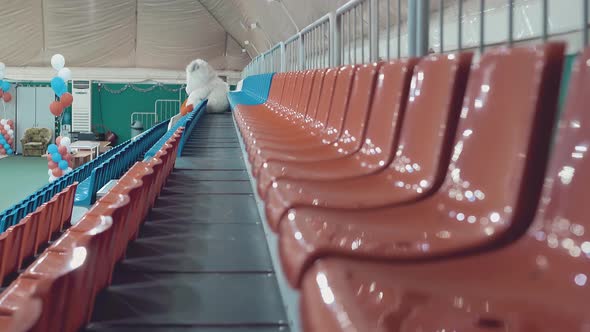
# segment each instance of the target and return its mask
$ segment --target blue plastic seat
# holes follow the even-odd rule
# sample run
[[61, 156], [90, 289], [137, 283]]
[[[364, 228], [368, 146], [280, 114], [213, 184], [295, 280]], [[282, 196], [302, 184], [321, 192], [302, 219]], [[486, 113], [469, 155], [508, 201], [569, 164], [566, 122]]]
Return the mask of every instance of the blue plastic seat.
[[274, 73], [268, 73], [270, 74], [253, 75], [244, 79], [242, 89], [241, 91], [233, 92], [228, 93], [228, 97], [232, 110], [239, 104], [248, 105], [255, 105], [264, 103], [267, 99], [272, 79]]

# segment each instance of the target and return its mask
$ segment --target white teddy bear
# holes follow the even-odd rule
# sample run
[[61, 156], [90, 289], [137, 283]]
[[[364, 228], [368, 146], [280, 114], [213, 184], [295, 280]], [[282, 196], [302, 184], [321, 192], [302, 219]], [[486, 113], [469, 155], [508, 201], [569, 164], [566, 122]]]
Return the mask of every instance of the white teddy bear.
[[229, 90], [228, 84], [220, 79], [217, 75], [215, 70], [205, 61], [201, 59], [193, 60], [186, 68], [187, 80], [186, 92], [188, 93], [187, 104], [195, 106], [204, 99], [208, 99], [207, 108], [207, 112], [212, 113], [219, 113], [228, 111], [230, 106], [227, 97]]

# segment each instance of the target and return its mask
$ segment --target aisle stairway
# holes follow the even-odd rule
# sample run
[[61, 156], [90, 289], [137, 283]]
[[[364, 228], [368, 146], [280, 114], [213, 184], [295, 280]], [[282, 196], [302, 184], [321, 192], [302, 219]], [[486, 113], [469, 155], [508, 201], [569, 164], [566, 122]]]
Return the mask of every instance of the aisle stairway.
[[125, 260], [116, 267], [112, 285], [98, 296], [91, 323], [85, 331], [265, 331], [287, 331], [286, 318], [262, 227], [230, 113], [219, 115], [208, 115], [203, 118], [193, 132], [168, 182], [141, 230], [139, 238], [129, 246]]

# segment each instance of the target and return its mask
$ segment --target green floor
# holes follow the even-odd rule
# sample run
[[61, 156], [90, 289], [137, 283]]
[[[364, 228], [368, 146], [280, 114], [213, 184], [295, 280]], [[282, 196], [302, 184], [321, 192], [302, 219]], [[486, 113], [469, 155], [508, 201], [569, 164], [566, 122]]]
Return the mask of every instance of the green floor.
[[32, 157], [13, 156], [0, 159], [0, 212], [8, 208], [17, 203], [47, 183], [48, 179], [47, 170], [48, 172], [47, 159], [39, 157]]

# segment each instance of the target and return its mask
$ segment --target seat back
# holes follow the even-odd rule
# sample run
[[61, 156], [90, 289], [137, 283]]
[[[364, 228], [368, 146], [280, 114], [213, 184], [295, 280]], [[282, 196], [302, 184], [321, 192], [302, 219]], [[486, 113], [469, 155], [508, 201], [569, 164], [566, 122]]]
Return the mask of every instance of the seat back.
[[303, 84], [308, 71], [301, 71], [297, 77], [296, 81], [295, 82], [293, 98], [292, 98], [290, 103], [287, 108], [287, 111], [292, 111], [296, 110], [297, 106], [301, 99]]
[[306, 106], [308, 110], [306, 114], [305, 121], [307, 122], [311, 122], [315, 120], [317, 115], [319, 101], [323, 83], [327, 70], [331, 69], [320, 69], [315, 71], [313, 79], [309, 101]]
[[371, 111], [367, 126], [365, 138], [361, 150], [363, 154], [374, 158], [376, 163], [381, 166], [388, 164], [391, 160], [394, 152], [393, 147], [396, 142], [401, 120], [405, 111], [407, 101], [407, 97], [413, 70], [413, 68], [417, 61], [416, 59], [410, 59], [406, 60], [398, 60], [382, 64], [379, 70], [378, 78], [375, 85], [371, 106]]
[[280, 106], [284, 105], [288, 103], [292, 95], [292, 93], [294, 86], [294, 82], [297, 72], [289, 72], [285, 74], [285, 77], [283, 85], [283, 90], [279, 100], [276, 103]]
[[472, 57], [472, 53], [461, 53], [456, 55], [431, 55], [419, 61], [415, 67], [411, 82], [406, 109], [402, 123], [400, 134], [395, 150], [394, 158], [389, 167], [388, 171], [394, 173], [391, 185], [413, 197], [417, 194], [427, 194], [439, 188], [444, 177], [447, 169], [467, 81]]
[[[587, 155], [590, 144], [590, 114], [587, 109], [590, 104], [590, 95], [587, 90], [590, 85], [590, 48], [587, 48], [578, 58], [573, 68], [564, 112], [558, 127], [554, 150], [545, 178], [545, 185], [539, 204], [537, 215], [524, 241], [530, 244], [526, 247], [535, 250], [534, 257], [544, 257], [550, 270], [546, 272], [555, 276], [556, 287], [566, 287], [575, 294], [580, 294], [578, 300], [587, 301], [587, 290], [583, 296], [579, 292], [587, 288], [587, 279], [590, 275], [590, 268], [587, 263], [587, 258], [590, 253], [590, 206], [587, 201], [588, 195], [588, 183], [590, 183], [590, 160]], [[563, 295], [568, 296], [573, 293], [568, 292]], [[571, 296], [565, 300], [570, 301]]]
[[[351, 95], [351, 91], [353, 80], [359, 67], [357, 66], [349, 66], [344, 66], [339, 69], [335, 84], [334, 92], [329, 110], [329, 114], [326, 126], [329, 134], [337, 137], [339, 136], [343, 126], [347, 108]], [[325, 98], [323, 94], [321, 98]], [[357, 96], [351, 96], [354, 98]]]
[[[554, 123], [563, 59], [564, 43], [549, 43], [544, 45], [533, 47], [499, 48], [489, 51], [480, 58], [480, 63], [472, 69], [468, 83], [452, 154], [446, 177], [437, 196], [438, 203], [444, 208], [438, 212], [454, 220], [453, 226], [472, 224], [487, 237], [505, 235], [515, 236], [526, 229], [532, 220], [542, 185], [551, 133]], [[511, 233], [505, 232], [510, 227]]]
[[368, 64], [359, 66], [354, 77], [351, 88], [349, 101], [344, 116], [344, 121], [342, 125], [342, 131], [339, 140], [341, 149], [344, 145], [348, 145], [357, 150], [362, 144], [365, 130], [370, 112], [370, 107], [376, 80], [376, 76], [382, 64], [380, 63]]
[[340, 70], [337, 68], [332, 68], [327, 70], [322, 83], [321, 89], [321, 93], [317, 96], [318, 100], [318, 103], [315, 120], [315, 127], [326, 127], [335, 90], [336, 79], [337, 79]]
[[283, 89], [285, 74], [283, 73], [277, 73], [273, 76], [272, 80], [268, 98], [267, 103], [275, 103], [279, 100], [281, 95], [283, 91]]
[[308, 106], [309, 101], [311, 93], [313, 82], [316, 72], [315, 70], [310, 70], [305, 73], [303, 80], [300, 97], [296, 107], [294, 108], [295, 113], [301, 116], [305, 116], [309, 110], [307, 106]]
[[293, 73], [290, 80], [287, 83], [285, 87], [285, 92], [281, 101], [280, 106], [284, 109], [291, 109], [292, 106], [295, 99], [296, 85], [300, 81], [302, 73], [298, 71]]

